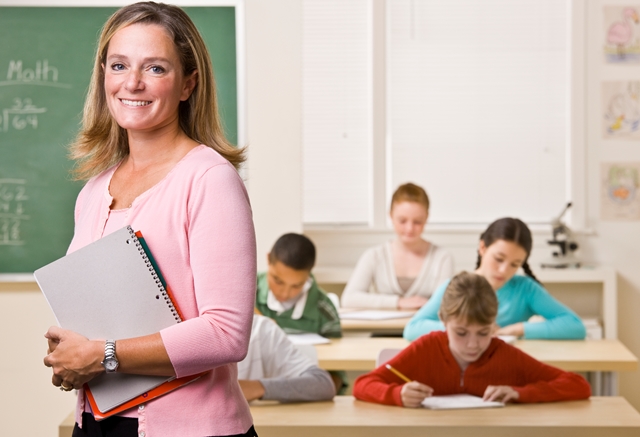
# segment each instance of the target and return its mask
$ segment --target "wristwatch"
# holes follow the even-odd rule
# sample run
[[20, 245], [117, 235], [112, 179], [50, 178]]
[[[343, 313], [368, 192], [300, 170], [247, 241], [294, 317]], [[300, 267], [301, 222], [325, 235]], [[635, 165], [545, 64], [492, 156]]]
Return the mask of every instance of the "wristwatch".
[[107, 373], [111, 373], [116, 372], [119, 365], [119, 363], [116, 357], [116, 346], [114, 340], [107, 340], [105, 344], [105, 354], [104, 359], [101, 363], [105, 369]]

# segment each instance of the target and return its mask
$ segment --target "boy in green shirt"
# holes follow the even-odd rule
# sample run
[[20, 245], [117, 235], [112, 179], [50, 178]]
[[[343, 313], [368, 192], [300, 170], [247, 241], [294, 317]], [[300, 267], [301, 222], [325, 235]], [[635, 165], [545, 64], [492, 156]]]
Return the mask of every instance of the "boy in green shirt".
[[[316, 253], [315, 246], [309, 238], [301, 234], [289, 233], [281, 236], [276, 242], [268, 255], [268, 271], [258, 274], [257, 281], [256, 309], [263, 315], [273, 319], [287, 334], [296, 334], [308, 332], [320, 334], [325, 337], [334, 338], [342, 337], [339, 314], [331, 301], [324, 291], [320, 289], [311, 272], [315, 263]], [[343, 394], [347, 384], [346, 372], [332, 370], [330, 373], [338, 394]]]
[[268, 255], [268, 270], [258, 275], [257, 284], [256, 307], [264, 316], [274, 319], [281, 328], [288, 334], [309, 332], [316, 333], [329, 338], [337, 338], [342, 336], [339, 315], [334, 305], [324, 291], [320, 289], [311, 272], [315, 263], [316, 253], [315, 247], [309, 238], [301, 234], [289, 233], [280, 237], [276, 242]]

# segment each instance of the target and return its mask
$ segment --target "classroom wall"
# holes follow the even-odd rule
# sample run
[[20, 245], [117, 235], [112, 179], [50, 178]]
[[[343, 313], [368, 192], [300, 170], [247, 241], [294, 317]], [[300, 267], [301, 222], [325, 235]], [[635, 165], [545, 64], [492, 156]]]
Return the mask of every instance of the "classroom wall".
[[[601, 62], [603, 43], [595, 30], [602, 26], [602, 7], [606, 4], [620, 4], [613, 0], [586, 1], [585, 31], [586, 57], [586, 90], [584, 114], [586, 162], [587, 198], [587, 232], [579, 234], [577, 238], [581, 246], [579, 254], [584, 263], [612, 266], [618, 273], [618, 337], [636, 356], [640, 357], [640, 282], [638, 264], [640, 256], [640, 222], [609, 222], [600, 220], [600, 163], [612, 161], [640, 161], [640, 150], [636, 142], [614, 147], [603, 147], [600, 129], [601, 112], [599, 95], [603, 78]], [[300, 173], [291, 168], [291, 156], [299, 156], [299, 144], [293, 141], [279, 144], [279, 154], [264, 154], [256, 148], [250, 151], [250, 157], [259, 156], [261, 166], [272, 168], [285, 168], [281, 160], [286, 159], [287, 171], [274, 181], [265, 175], [249, 174], [250, 193], [256, 214], [256, 229], [270, 229], [268, 233], [257, 232], [259, 247], [268, 247], [280, 233], [300, 229], [297, 222], [287, 229], [281, 221], [284, 215], [262, 213], [257, 210], [270, 207], [269, 201], [262, 194], [276, 192], [279, 186], [301, 186]], [[392, 237], [392, 233], [366, 230], [357, 231], [315, 230], [306, 229], [306, 233], [316, 242], [319, 252], [318, 265], [348, 267], [353, 265], [364, 248]], [[480, 229], [458, 232], [431, 230], [427, 227], [426, 234], [429, 239], [451, 250], [460, 269], [472, 269], [475, 264], [475, 249]], [[620, 391], [636, 409], [640, 411], [640, 371], [621, 373], [619, 381]], [[532, 254], [532, 266], [536, 266], [551, 253], [544, 240], [551, 237], [550, 230], [539, 229], [534, 232], [534, 250]], [[291, 36], [300, 39], [292, 23], [301, 20], [300, 9], [282, 10], [281, 20], [291, 32]], [[288, 87], [279, 93], [279, 100], [286, 102], [283, 110], [287, 110], [300, 96], [299, 90]], [[302, 204], [291, 203], [287, 207], [287, 215], [302, 215], [294, 209]], [[296, 66], [299, 59], [278, 60], [291, 67]], [[288, 128], [299, 130], [301, 126], [290, 124]], [[279, 102], [274, 102], [276, 109], [280, 111]], [[270, 44], [263, 40], [265, 47]]]
[[[265, 267], [265, 254], [278, 236], [286, 231], [302, 231], [300, 153], [301, 123], [301, 6], [299, 0], [246, 0], [247, 126], [247, 139], [250, 146], [246, 177], [253, 208], [256, 227], [260, 269]], [[48, 326], [55, 323], [47, 305], [34, 284], [0, 284], [0, 307], [5, 310], [0, 322], [0, 349], [1, 353], [0, 370], [3, 380], [0, 398], [0, 427], [2, 434], [17, 437], [57, 437], [57, 426], [74, 406], [73, 394], [61, 392], [50, 384], [50, 371], [41, 364], [47, 345], [42, 337]], [[600, 160], [640, 159], [640, 149], [632, 148], [619, 149], [615, 152], [602, 149], [599, 133], [593, 128], [587, 133], [589, 222], [595, 234], [580, 236], [581, 249], [580, 254], [585, 261], [613, 266], [618, 272], [619, 294], [619, 338], [640, 358], [640, 271], [637, 267], [640, 243], [640, 227], [637, 222], [600, 222], [599, 217], [599, 164]], [[458, 266], [468, 268], [472, 263], [477, 232], [448, 233], [426, 231], [429, 238], [452, 249]], [[640, 372], [620, 374], [620, 392], [640, 411]], [[591, 125], [598, 126], [599, 116], [593, 102], [598, 102], [599, 78], [592, 78], [586, 111]], [[356, 240], [383, 241], [390, 233], [354, 233]], [[346, 238], [339, 238], [342, 245], [334, 253], [357, 258], [358, 249], [352, 250]], [[535, 258], [542, 259], [545, 249], [543, 233], [536, 233]], [[601, 43], [590, 40], [588, 50], [594, 57], [600, 53]], [[601, 25], [598, 16], [591, 14], [590, 25]], [[593, 2], [592, 12], [596, 12], [603, 2]], [[38, 419], [32, 419], [31, 405]], [[329, 252], [321, 248], [320, 257]]]

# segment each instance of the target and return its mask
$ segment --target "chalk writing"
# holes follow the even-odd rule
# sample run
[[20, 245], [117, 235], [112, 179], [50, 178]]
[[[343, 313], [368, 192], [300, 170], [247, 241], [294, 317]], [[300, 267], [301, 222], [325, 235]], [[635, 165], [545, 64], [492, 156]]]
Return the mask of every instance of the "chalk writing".
[[38, 115], [46, 112], [47, 108], [39, 108], [35, 106], [30, 98], [16, 98], [12, 107], [3, 109], [0, 121], [0, 132], [7, 132], [11, 128], [18, 130], [23, 130], [28, 127], [32, 129], [37, 129], [38, 125]]
[[71, 88], [70, 84], [59, 83], [59, 71], [57, 67], [50, 65], [48, 59], [35, 61], [35, 66], [28, 66], [24, 64], [22, 60], [10, 60], [6, 70], [6, 80], [0, 80], [0, 86], [17, 85], [30, 85], [47, 86], [65, 88]]
[[28, 200], [26, 185], [26, 180], [20, 179], [0, 179], [0, 245], [23, 245], [25, 242], [21, 232], [21, 225], [24, 220], [28, 220], [29, 216], [25, 212], [25, 204]]

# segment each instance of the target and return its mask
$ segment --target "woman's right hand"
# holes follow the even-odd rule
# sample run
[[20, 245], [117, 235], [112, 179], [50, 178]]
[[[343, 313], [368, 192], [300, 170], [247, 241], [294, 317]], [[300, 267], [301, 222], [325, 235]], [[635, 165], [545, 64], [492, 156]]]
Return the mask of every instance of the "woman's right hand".
[[53, 372], [52, 381], [53, 385], [57, 387], [63, 386], [78, 389], [85, 383], [104, 371], [101, 362], [104, 355], [104, 342], [92, 341], [81, 335], [72, 331], [53, 326], [49, 328], [45, 336], [48, 342], [48, 348], [44, 363], [47, 367], [51, 367]]
[[429, 299], [421, 296], [412, 296], [410, 297], [400, 297], [398, 300], [398, 309], [420, 309], [423, 305], [427, 303], [428, 300]]
[[412, 381], [407, 383], [403, 385], [401, 392], [401, 396], [402, 402], [404, 407], [415, 408], [420, 407], [423, 400], [433, 394], [433, 389], [426, 385], [416, 381]]

